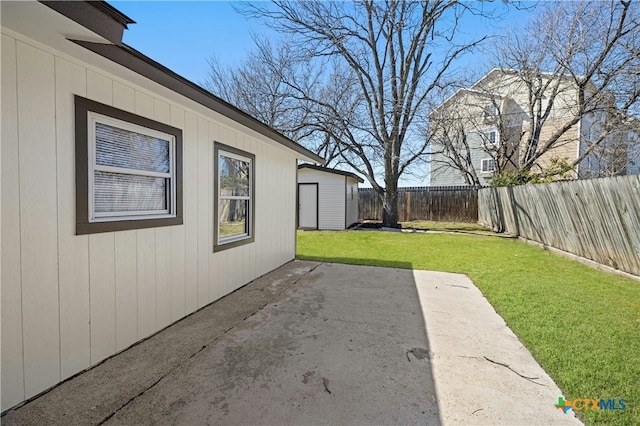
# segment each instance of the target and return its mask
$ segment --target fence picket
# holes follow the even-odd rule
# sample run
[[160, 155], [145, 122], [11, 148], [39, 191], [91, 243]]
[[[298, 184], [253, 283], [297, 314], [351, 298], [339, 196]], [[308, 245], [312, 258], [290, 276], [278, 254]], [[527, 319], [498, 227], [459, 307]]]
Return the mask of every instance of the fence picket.
[[[453, 187], [407, 187], [398, 189], [398, 209], [399, 221], [425, 220], [432, 221], [463, 222], [478, 222], [478, 190], [465, 186]], [[378, 194], [372, 188], [359, 188], [359, 220], [382, 220], [382, 202]]]
[[598, 179], [558, 182], [536, 185], [527, 185], [509, 188], [485, 188], [478, 192], [478, 222], [499, 232], [503, 231], [578, 255], [635, 275], [640, 275], [640, 175], [632, 175]]

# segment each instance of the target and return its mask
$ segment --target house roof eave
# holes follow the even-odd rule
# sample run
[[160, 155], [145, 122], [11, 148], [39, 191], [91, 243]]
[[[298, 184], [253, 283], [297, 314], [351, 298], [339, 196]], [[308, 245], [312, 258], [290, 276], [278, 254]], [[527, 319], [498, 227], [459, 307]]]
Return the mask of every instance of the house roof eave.
[[301, 159], [325, 165], [325, 160], [321, 157], [248, 114], [218, 97], [196, 84], [179, 75], [124, 43], [120, 45], [99, 43], [80, 40], [69, 40], [74, 43], [147, 78], [216, 112], [249, 128], [277, 142], [301, 155]]
[[311, 164], [302, 164], [298, 165], [298, 170], [307, 168], [333, 174], [341, 175], [349, 177], [356, 179], [360, 183], [364, 183], [364, 179], [354, 173], [337, 169], [330, 168], [322, 166], [319, 166]]
[[451, 95], [440, 104], [432, 111], [428, 115], [429, 118], [435, 113], [446, 105], [450, 103], [464, 92], [480, 96], [489, 97], [493, 98], [500, 99], [506, 98], [507, 97], [499, 94], [486, 92], [484, 91], [476, 90], [469, 88], [459, 88]]
[[104, 1], [58, 1], [38, 0], [44, 5], [48, 7], [108, 40], [113, 43], [118, 45], [122, 44], [122, 37], [125, 29], [127, 29], [129, 24], [135, 24], [135, 21], [130, 18], [111, 5]]
[[90, 41], [83, 35], [67, 36], [67, 40], [150, 80], [209, 109], [243, 125], [250, 129], [299, 154], [299, 159], [325, 165], [326, 160], [248, 114], [214, 95], [198, 85], [181, 76], [122, 42], [122, 35], [127, 26], [136, 22], [105, 1], [57, 1], [39, 0], [39, 3], [94, 33], [106, 41]]

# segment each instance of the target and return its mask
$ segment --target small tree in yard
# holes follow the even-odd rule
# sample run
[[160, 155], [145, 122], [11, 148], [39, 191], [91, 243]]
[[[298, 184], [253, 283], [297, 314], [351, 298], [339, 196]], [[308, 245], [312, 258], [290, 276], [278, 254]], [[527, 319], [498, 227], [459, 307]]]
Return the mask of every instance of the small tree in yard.
[[[472, 3], [451, 0], [413, 1], [390, 0], [382, 2], [364, 0], [355, 2], [283, 1], [246, 5], [244, 11], [247, 15], [263, 19], [276, 30], [291, 35], [297, 53], [315, 65], [314, 79], [300, 72], [282, 75], [284, 82], [296, 100], [301, 101], [310, 117], [310, 128], [323, 133], [339, 154], [340, 160], [366, 177], [383, 201], [383, 223], [387, 226], [397, 226], [397, 194], [398, 180], [426, 151], [428, 142], [418, 134], [415, 121], [425, 119], [428, 100], [447, 83], [456, 60], [479, 44], [485, 37], [463, 41], [459, 33], [461, 16], [473, 7]], [[322, 72], [324, 64], [329, 64], [332, 76]], [[382, 173], [383, 181], [377, 180]]]

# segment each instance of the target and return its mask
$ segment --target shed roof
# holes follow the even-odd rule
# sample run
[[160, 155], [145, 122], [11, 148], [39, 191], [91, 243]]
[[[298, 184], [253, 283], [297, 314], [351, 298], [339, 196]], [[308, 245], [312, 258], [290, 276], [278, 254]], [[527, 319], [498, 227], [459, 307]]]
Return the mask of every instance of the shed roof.
[[307, 168], [308, 169], [318, 170], [318, 171], [350, 177], [356, 179], [360, 183], [364, 183], [363, 179], [357, 175], [351, 172], [336, 169], [310, 164], [301, 164], [297, 166], [299, 170]]
[[40, 1], [45, 5], [110, 41], [112, 44], [99, 43], [85, 40], [69, 40], [76, 44], [116, 63], [204, 106], [261, 134], [304, 156], [306, 160], [324, 164], [326, 160], [280, 133], [274, 129], [194, 83], [181, 76], [122, 42], [122, 34], [127, 25], [135, 22], [104, 1]]

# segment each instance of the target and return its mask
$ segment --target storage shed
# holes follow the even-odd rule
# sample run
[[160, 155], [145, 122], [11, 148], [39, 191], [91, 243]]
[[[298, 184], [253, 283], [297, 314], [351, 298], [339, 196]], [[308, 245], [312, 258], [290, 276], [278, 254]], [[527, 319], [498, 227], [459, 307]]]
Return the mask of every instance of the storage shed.
[[32, 1], [0, 2], [2, 23], [1, 212], [1, 378], [2, 412], [94, 365], [266, 273], [295, 258], [296, 230], [296, 177], [298, 160], [322, 163], [322, 158], [121, 42], [123, 32], [133, 21], [104, 1], [42, 2]]
[[300, 164], [298, 168], [298, 227], [301, 229], [344, 230], [358, 221], [358, 183], [364, 183], [363, 179], [353, 173], [345, 171], [309, 164]]

